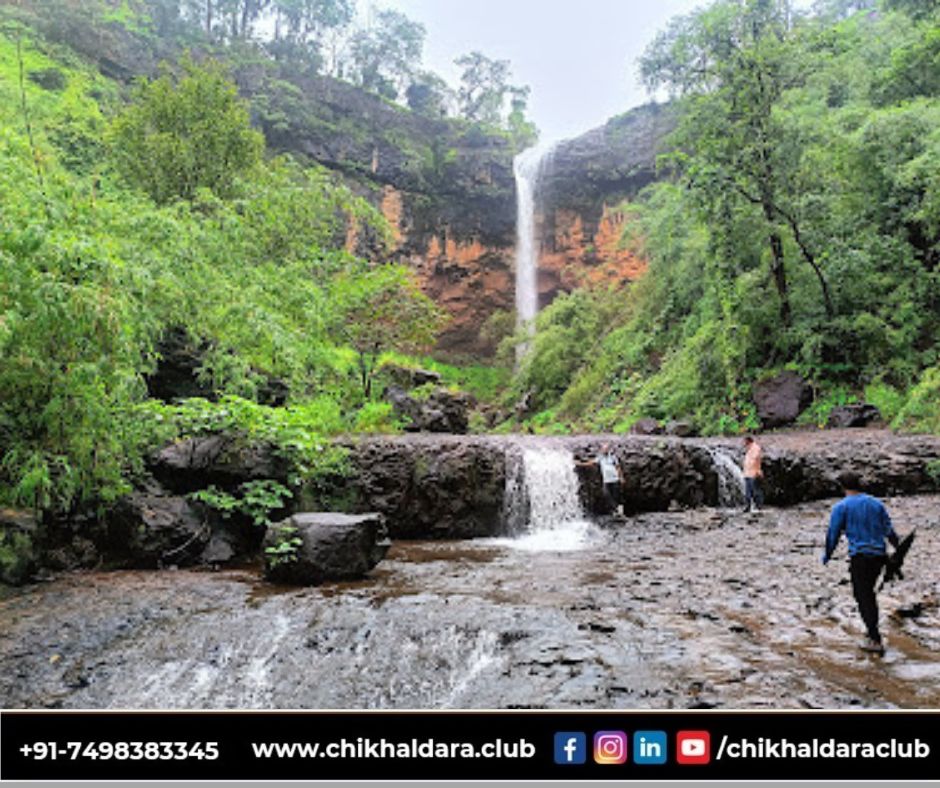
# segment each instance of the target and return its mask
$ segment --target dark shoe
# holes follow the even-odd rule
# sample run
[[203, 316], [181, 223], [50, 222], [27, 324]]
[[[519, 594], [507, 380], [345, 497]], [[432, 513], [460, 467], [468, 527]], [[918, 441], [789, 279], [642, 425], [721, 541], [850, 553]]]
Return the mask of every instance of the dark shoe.
[[858, 645], [860, 649], [865, 652], [883, 656], [886, 651], [882, 642], [874, 640], [871, 638], [867, 638]]

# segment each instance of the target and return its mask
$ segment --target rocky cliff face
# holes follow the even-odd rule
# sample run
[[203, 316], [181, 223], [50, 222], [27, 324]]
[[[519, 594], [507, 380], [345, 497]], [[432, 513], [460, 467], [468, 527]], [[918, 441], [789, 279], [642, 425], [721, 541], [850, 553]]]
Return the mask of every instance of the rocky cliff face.
[[[233, 71], [241, 92], [251, 101], [254, 121], [263, 130], [272, 149], [297, 155], [336, 171], [350, 186], [380, 209], [392, 227], [396, 246], [391, 257], [411, 264], [428, 294], [453, 317], [439, 339], [439, 350], [453, 356], [485, 356], [494, 349], [480, 336], [480, 328], [495, 311], [513, 309], [516, 210], [511, 141], [462, 121], [422, 117], [352, 85], [326, 77], [304, 77], [269, 61], [241, 59]], [[541, 241], [540, 290], [542, 307], [560, 293], [586, 284], [631, 282], [643, 273], [645, 263], [619, 244], [626, 216], [618, 206], [653, 179], [660, 141], [673, 124], [668, 110], [656, 106], [637, 109], [589, 133], [558, 145], [544, 184], [539, 221]], [[137, 75], [154, 75], [161, 60], [173, 61], [181, 54], [159, 39], [129, 30], [115, 22], [96, 22], [77, 5], [61, 20], [20, 8], [25, 21], [97, 64], [104, 74], [127, 83]], [[350, 226], [345, 240], [352, 251], [379, 257], [374, 240]], [[204, 53], [225, 58], [225, 51]]]
[[539, 285], [541, 305], [545, 306], [559, 293], [585, 286], [606, 283], [621, 284], [634, 281], [645, 272], [646, 262], [622, 243], [623, 232], [629, 217], [621, 205], [656, 178], [656, 157], [662, 152], [663, 140], [675, 127], [675, 115], [668, 105], [647, 105], [631, 111], [579, 137], [559, 144], [553, 152], [539, 188], [539, 222], [541, 242]]
[[[512, 162], [514, 153], [507, 139], [462, 122], [421, 117], [348, 84], [324, 77], [285, 81], [264, 70], [240, 71], [239, 81], [244, 94], [255, 97], [256, 117], [272, 148], [305, 156], [337, 172], [379, 208], [392, 227], [396, 247], [393, 256], [408, 263], [417, 272], [426, 292], [452, 316], [440, 338], [439, 351], [458, 356], [485, 356], [494, 349], [480, 335], [480, 328], [494, 312], [514, 308], [516, 204]], [[590, 284], [631, 282], [643, 274], [646, 263], [620, 243], [627, 216], [620, 205], [655, 178], [655, 159], [675, 121], [668, 108], [652, 105], [634, 110], [591, 132], [556, 147], [539, 189], [540, 301], [544, 307], [560, 293]]]

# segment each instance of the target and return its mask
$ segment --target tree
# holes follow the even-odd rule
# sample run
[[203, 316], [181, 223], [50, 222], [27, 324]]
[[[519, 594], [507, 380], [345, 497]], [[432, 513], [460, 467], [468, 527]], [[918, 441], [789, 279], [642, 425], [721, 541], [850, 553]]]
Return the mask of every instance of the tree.
[[510, 63], [506, 60], [492, 60], [477, 50], [456, 59], [454, 63], [462, 69], [460, 86], [458, 90], [458, 96], [461, 115], [468, 120], [495, 126], [502, 126], [505, 99], [509, 91]]
[[[691, 153], [683, 157], [683, 169], [691, 184], [698, 190], [714, 223], [734, 213], [726, 210], [727, 192], [760, 210], [764, 220], [771, 277], [778, 295], [780, 320], [786, 328], [793, 323], [784, 236], [787, 231], [818, 280], [826, 313], [832, 317], [833, 305], [829, 285], [816, 256], [804, 236], [795, 198], [786, 188], [800, 157], [800, 151], [788, 144], [777, 114], [784, 92], [799, 83], [803, 65], [790, 59], [787, 45], [792, 29], [792, 11], [788, 0], [722, 0], [707, 9], [676, 20], [654, 42], [641, 60], [641, 71], [651, 91], [664, 86], [686, 99], [688, 109], [680, 131]], [[694, 136], [694, 148], [688, 146]]]
[[510, 87], [510, 111], [507, 121], [507, 127], [517, 150], [523, 150], [535, 144], [538, 140], [539, 132], [535, 124], [527, 118], [526, 113], [530, 88], [526, 87]]
[[305, 60], [318, 66], [325, 63], [328, 73], [337, 74], [340, 42], [352, 22], [355, 12], [355, 3], [351, 0], [273, 0], [274, 24], [274, 37], [269, 47], [277, 58], [291, 57]]
[[375, 13], [374, 22], [366, 29], [358, 32], [352, 40], [351, 51], [357, 82], [363, 87], [395, 101], [405, 91], [415, 72], [415, 67], [421, 62], [426, 31], [423, 25], [413, 21], [403, 14], [393, 10], [380, 10]]
[[237, 90], [220, 64], [210, 61], [199, 65], [187, 57], [182, 64], [182, 77], [174, 77], [166, 67], [162, 76], [153, 81], [143, 80], [137, 85], [134, 103], [118, 116], [112, 124], [110, 138], [114, 161], [125, 178], [148, 193], [156, 203], [165, 203], [177, 199], [192, 200], [199, 189], [205, 188], [224, 198], [232, 194], [236, 177], [259, 164], [264, 147], [263, 135], [251, 128], [247, 104], [237, 97]]
[[423, 71], [418, 74], [406, 90], [406, 98], [410, 109], [418, 114], [428, 117], [441, 118], [448, 116], [448, 108], [453, 100], [453, 92], [448, 85], [442, 78], [430, 71]]
[[938, 8], [935, 0], [885, 0], [885, 6], [890, 10], [899, 10], [918, 20], [926, 19], [938, 13]]
[[387, 351], [393, 350], [405, 353], [424, 353], [432, 346], [442, 322], [441, 310], [420, 290], [412, 272], [401, 266], [386, 265], [365, 269], [358, 267], [334, 279], [331, 299], [336, 311], [336, 330], [357, 353], [360, 381], [363, 395], [368, 399], [372, 394], [372, 382], [380, 356]]

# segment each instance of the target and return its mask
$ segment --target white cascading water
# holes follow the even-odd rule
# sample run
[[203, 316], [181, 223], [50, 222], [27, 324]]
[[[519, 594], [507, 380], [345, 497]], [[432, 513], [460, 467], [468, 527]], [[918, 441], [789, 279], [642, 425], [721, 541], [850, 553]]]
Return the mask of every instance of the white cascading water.
[[[514, 171], [517, 195], [516, 297], [516, 306], [518, 327], [527, 329], [530, 336], [534, 331], [534, 324], [538, 311], [538, 287], [537, 278], [539, 258], [536, 219], [536, 204], [539, 180], [551, 161], [554, 144], [540, 144], [521, 153], [514, 159]], [[528, 347], [524, 345], [518, 349], [518, 359], [523, 357]]]
[[575, 459], [570, 451], [554, 448], [536, 447], [523, 449], [515, 462], [509, 464], [506, 489], [507, 499], [506, 514], [507, 525], [514, 538], [494, 540], [498, 544], [529, 551], [574, 551], [585, 546], [597, 529], [586, 519], [580, 502], [578, 478], [575, 469]]
[[719, 448], [709, 449], [718, 480], [718, 505], [723, 508], [732, 508], [744, 505], [745, 495], [744, 489], [745, 484], [742, 470], [727, 450]]

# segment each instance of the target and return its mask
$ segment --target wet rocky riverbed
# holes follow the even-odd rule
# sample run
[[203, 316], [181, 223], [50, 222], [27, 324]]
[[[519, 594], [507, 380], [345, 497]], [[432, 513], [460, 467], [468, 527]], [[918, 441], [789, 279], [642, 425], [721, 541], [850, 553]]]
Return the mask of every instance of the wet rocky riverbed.
[[749, 515], [709, 509], [643, 515], [590, 532], [585, 548], [569, 552], [520, 550], [502, 541], [399, 542], [367, 581], [307, 589], [282, 589], [263, 582], [257, 569], [66, 574], [48, 582], [3, 594], [0, 605], [0, 706], [8, 708], [650, 708], [939, 708], [940, 696], [940, 497], [889, 499], [899, 532], [920, 526], [906, 579], [880, 596], [888, 651], [884, 659], [863, 655], [855, 647], [862, 634], [848, 583], [845, 545], [828, 568], [819, 562], [829, 501]]

